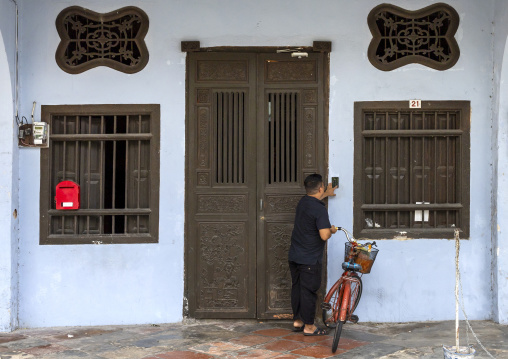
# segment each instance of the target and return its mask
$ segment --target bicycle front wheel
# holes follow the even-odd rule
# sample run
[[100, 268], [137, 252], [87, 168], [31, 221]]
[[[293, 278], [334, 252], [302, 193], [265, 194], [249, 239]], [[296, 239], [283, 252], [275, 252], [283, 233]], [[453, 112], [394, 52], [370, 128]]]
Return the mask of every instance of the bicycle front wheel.
[[363, 286], [361, 278], [356, 274], [355, 274], [351, 276], [356, 279], [354, 282], [351, 282], [351, 286], [350, 305], [348, 316], [349, 316], [353, 313], [357, 306], [360, 300], [362, 293]]
[[339, 320], [335, 328], [334, 336], [332, 346], [332, 353], [335, 353], [337, 349], [341, 334], [342, 329], [344, 322], [343, 322]]

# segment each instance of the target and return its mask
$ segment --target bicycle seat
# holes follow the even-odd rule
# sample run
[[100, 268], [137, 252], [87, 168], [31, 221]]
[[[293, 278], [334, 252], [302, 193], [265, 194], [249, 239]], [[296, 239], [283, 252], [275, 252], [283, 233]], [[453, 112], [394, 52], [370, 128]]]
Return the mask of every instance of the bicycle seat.
[[357, 272], [362, 270], [362, 268], [360, 264], [347, 262], [343, 262], [342, 265], [342, 269], [345, 270]]

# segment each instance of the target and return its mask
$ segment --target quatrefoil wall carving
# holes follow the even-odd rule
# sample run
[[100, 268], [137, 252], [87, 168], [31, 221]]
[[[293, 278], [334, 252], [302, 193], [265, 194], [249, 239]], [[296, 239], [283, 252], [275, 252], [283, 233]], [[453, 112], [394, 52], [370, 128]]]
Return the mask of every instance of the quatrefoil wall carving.
[[451, 68], [459, 60], [460, 50], [454, 37], [459, 24], [459, 14], [450, 6], [443, 3], [438, 3], [416, 11], [409, 11], [390, 4], [382, 4], [372, 9], [368, 16], [368, 25], [373, 36], [368, 51], [368, 57], [371, 63], [377, 68], [384, 71], [389, 71], [411, 63], [418, 63], [439, 70], [445, 70]]
[[144, 38], [148, 30], [149, 23], [148, 16], [140, 9], [136, 7], [125, 7], [118, 10], [102, 14], [77, 6], [73, 6], [62, 10], [56, 20], [56, 27], [61, 40], [56, 52], [56, 60], [61, 69], [72, 74], [77, 74], [98, 66], [106, 66], [127, 73], [134, 73], [140, 71], [146, 66], [149, 56]]

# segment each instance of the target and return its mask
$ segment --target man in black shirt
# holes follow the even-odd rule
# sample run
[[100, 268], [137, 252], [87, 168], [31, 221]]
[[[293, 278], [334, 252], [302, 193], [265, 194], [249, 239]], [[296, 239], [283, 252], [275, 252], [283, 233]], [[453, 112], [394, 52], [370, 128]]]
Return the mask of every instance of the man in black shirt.
[[322, 175], [314, 174], [305, 178], [304, 185], [307, 193], [299, 202], [296, 209], [295, 221], [288, 258], [292, 281], [291, 301], [294, 318], [294, 331], [303, 331], [305, 335], [326, 335], [326, 330], [317, 328], [314, 324], [316, 306], [317, 292], [321, 284], [322, 260], [325, 243], [337, 230], [336, 226], [331, 226], [325, 205], [321, 200], [328, 196], [336, 196], [330, 183], [325, 191]]

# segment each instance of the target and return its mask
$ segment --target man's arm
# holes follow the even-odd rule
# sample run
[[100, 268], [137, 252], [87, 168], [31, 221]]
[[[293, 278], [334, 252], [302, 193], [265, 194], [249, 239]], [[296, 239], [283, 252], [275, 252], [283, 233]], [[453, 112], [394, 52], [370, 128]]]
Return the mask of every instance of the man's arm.
[[325, 191], [321, 197], [320, 200], [322, 200], [330, 195], [332, 197], [337, 195], [334, 192], [335, 188], [336, 190], [338, 186], [334, 187], [332, 187], [332, 183], [329, 183]]
[[337, 227], [333, 226], [330, 228], [328, 228], [320, 229], [319, 232], [321, 239], [325, 241], [329, 239], [332, 235], [333, 234], [337, 232]]

